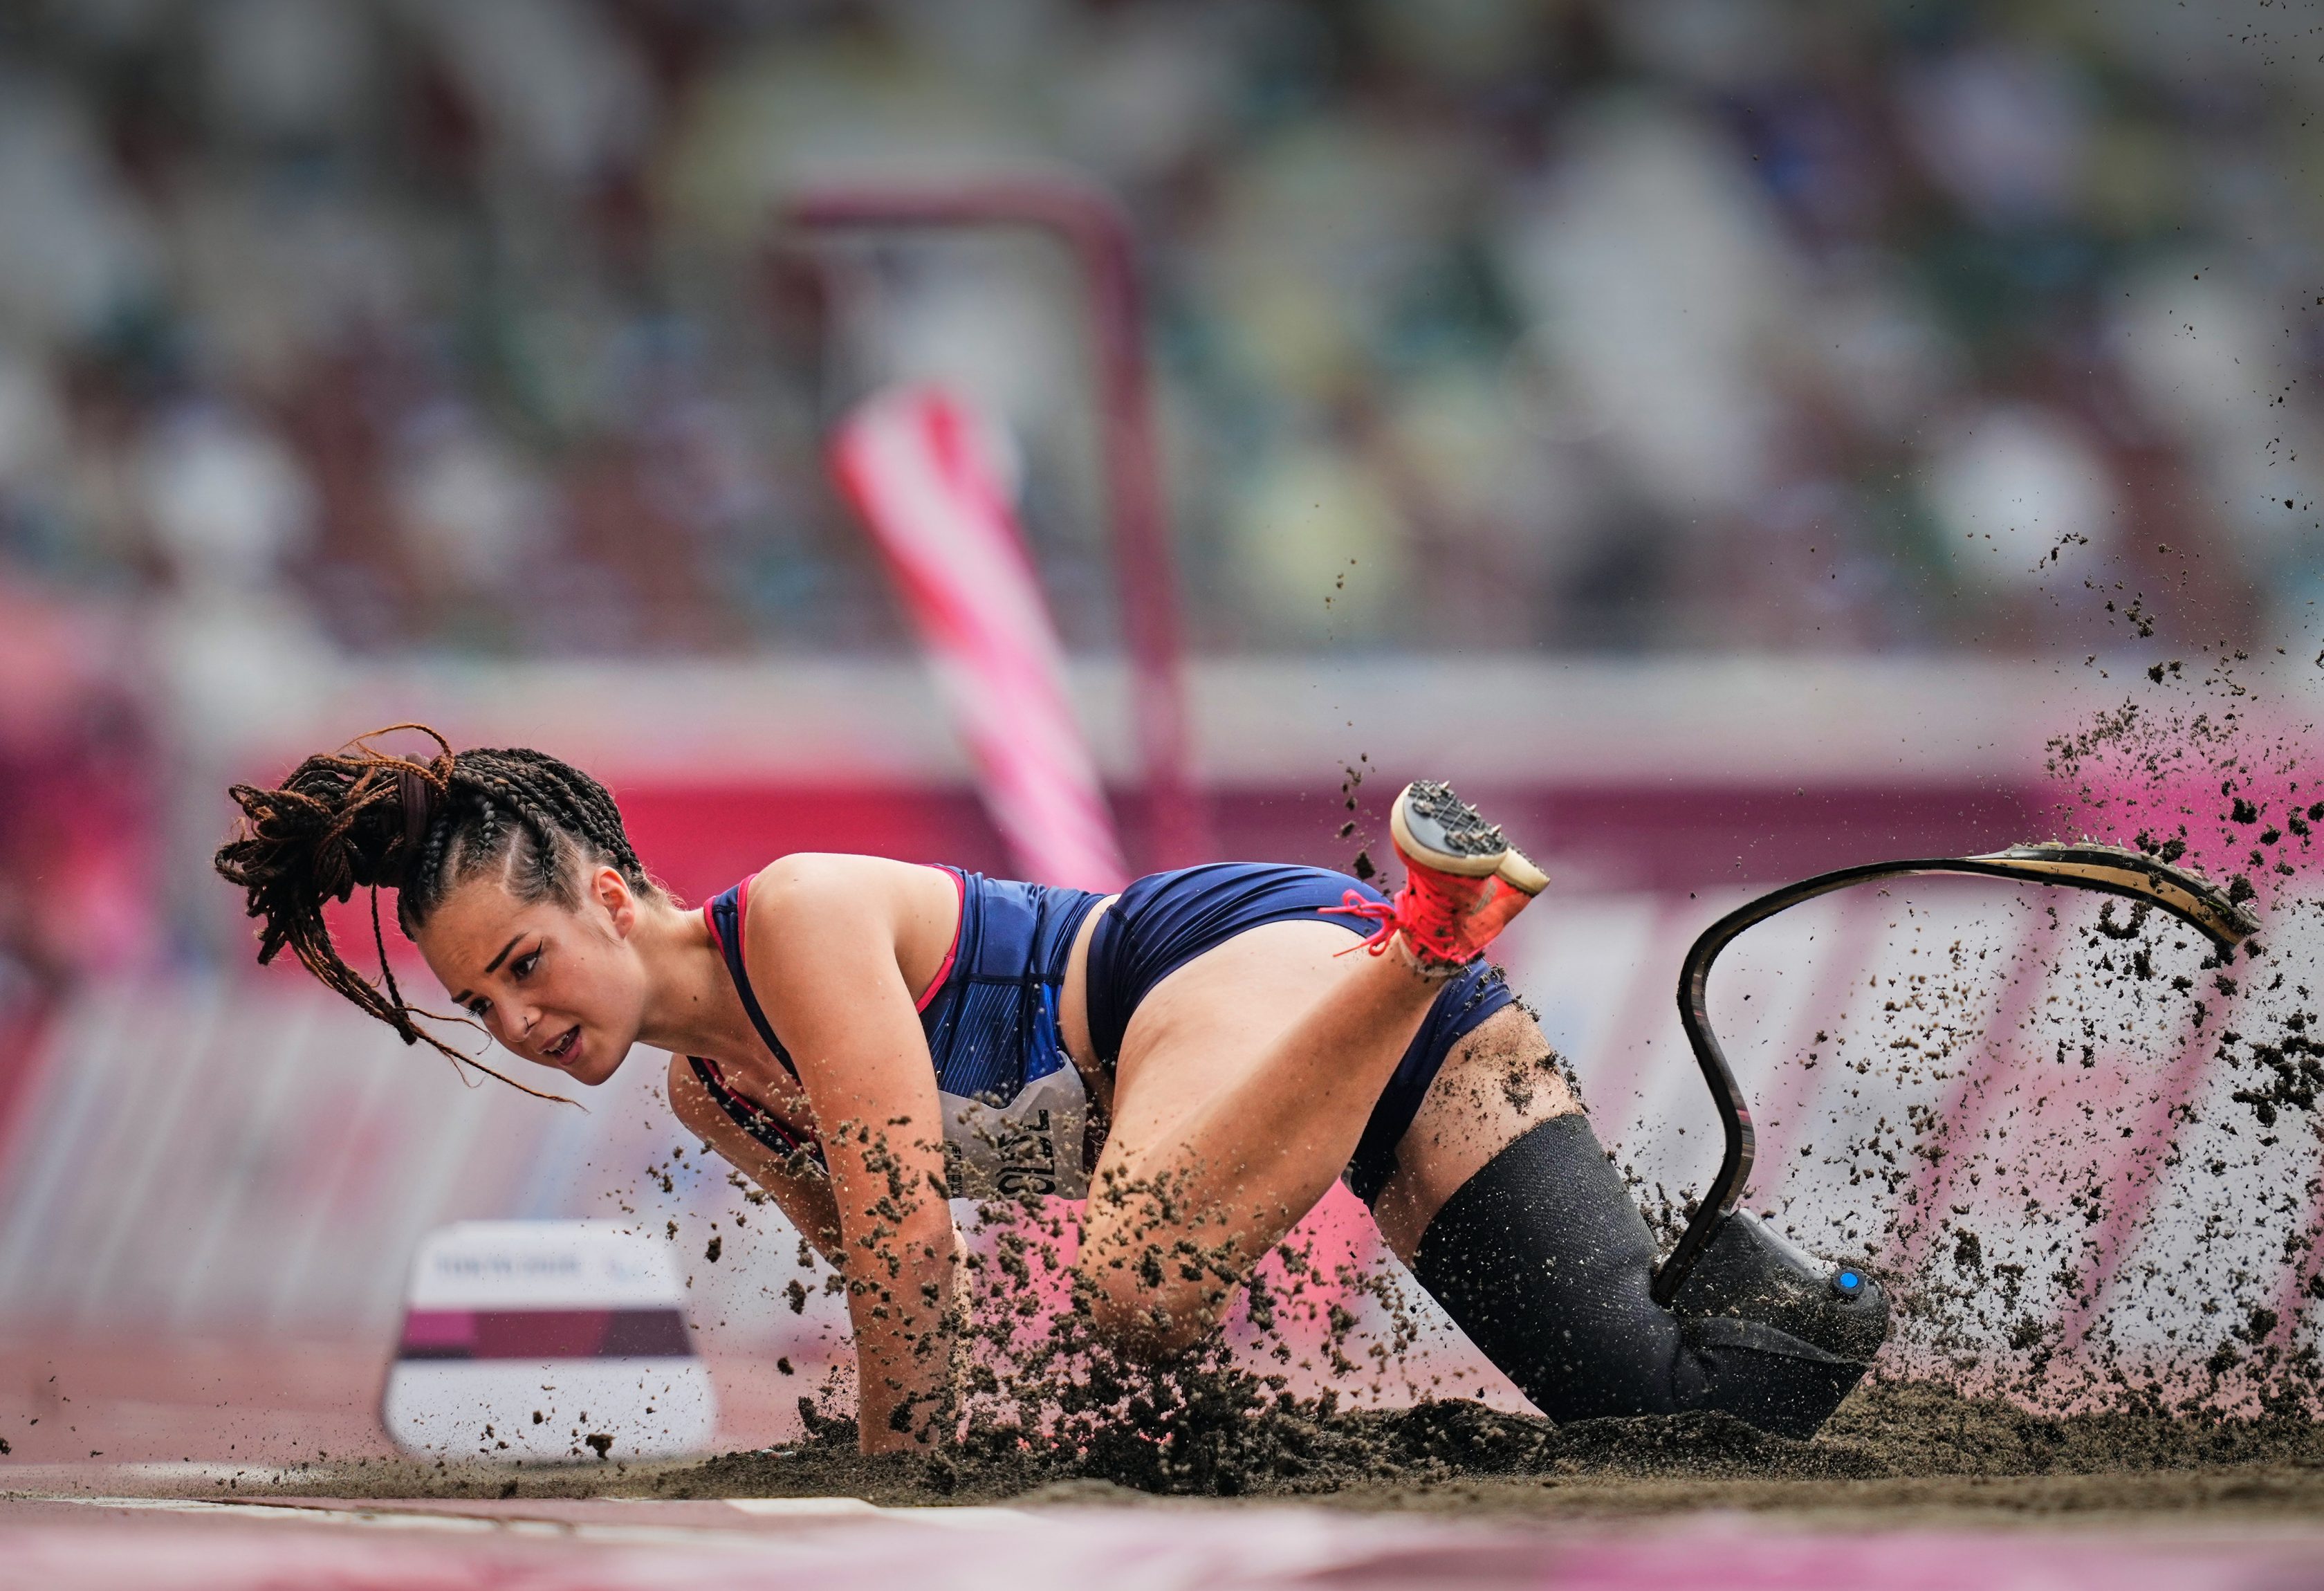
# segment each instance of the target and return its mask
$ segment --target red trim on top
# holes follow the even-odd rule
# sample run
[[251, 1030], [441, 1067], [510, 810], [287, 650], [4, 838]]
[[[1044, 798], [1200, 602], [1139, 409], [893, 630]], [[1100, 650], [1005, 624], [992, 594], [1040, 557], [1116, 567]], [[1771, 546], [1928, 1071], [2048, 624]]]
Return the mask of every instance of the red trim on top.
[[747, 975], [747, 922], [751, 902], [751, 893], [757, 878], [764, 871], [761, 867], [742, 883], [738, 893], [738, 902], [735, 953], [737, 958], [743, 966]]
[[936, 973], [926, 990], [916, 1003], [916, 1012], [924, 1012], [942, 990], [955, 963], [964, 916], [965, 875], [956, 869], [945, 867], [942, 868], [956, 885], [956, 911], [954, 930], [950, 945]]

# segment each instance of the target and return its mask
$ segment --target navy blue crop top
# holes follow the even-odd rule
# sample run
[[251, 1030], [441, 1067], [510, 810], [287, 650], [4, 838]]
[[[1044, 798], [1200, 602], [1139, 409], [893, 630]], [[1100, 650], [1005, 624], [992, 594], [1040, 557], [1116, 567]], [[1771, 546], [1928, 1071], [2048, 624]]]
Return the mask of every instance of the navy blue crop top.
[[[1086, 1192], [1088, 1170], [1084, 1153], [1087, 1104], [1081, 1077], [1065, 1053], [1058, 1024], [1058, 1001], [1076, 931], [1101, 896], [1080, 890], [999, 880], [946, 866], [959, 891], [959, 915], [953, 946], [918, 1005], [943, 1108], [947, 1164], [954, 1198], [1045, 1192], [1076, 1198]], [[703, 911], [752, 1025], [779, 1062], [796, 1078], [796, 1068], [753, 993], [744, 957], [745, 881], [708, 902]], [[780, 1156], [805, 1150], [821, 1158], [820, 1143], [792, 1133], [778, 1117], [730, 1087], [715, 1062], [696, 1057], [689, 1064], [716, 1102], [747, 1133]]]

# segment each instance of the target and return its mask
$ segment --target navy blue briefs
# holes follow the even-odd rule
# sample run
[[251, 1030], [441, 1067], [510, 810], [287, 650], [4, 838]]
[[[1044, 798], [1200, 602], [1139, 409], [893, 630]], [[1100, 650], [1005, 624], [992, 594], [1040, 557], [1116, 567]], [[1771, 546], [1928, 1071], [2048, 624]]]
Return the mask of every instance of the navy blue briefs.
[[[1318, 868], [1262, 864], [1213, 864], [1146, 876], [1135, 882], [1101, 915], [1093, 931], [1087, 961], [1086, 993], [1093, 1050], [1111, 1074], [1132, 1014], [1144, 995], [1176, 968], [1247, 930], [1275, 921], [1315, 920], [1366, 935], [1377, 925], [1349, 915], [1319, 916], [1323, 908], [1338, 908], [1349, 890], [1375, 903], [1386, 897], [1351, 876]], [[1397, 1168], [1396, 1150], [1448, 1055], [1465, 1036], [1516, 998], [1499, 970], [1481, 959], [1445, 983], [1376, 1105], [1342, 1179], [1370, 1206]]]

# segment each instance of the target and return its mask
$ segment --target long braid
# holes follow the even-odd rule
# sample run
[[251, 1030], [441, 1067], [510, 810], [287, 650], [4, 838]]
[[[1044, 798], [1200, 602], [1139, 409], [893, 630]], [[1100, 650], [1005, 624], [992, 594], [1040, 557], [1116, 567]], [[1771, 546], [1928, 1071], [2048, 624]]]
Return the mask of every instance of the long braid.
[[[287, 947], [318, 980], [398, 1032], [407, 1044], [425, 1042], [452, 1059], [540, 1098], [568, 1100], [529, 1087], [420, 1029], [389, 966], [378, 910], [378, 888], [396, 888], [399, 926], [410, 938], [455, 886], [497, 866], [516, 899], [578, 904], [577, 864], [586, 858], [611, 863], [641, 893], [660, 893], [636, 856], [610, 792], [586, 773], [553, 757], [526, 748], [483, 748], [454, 754], [445, 737], [423, 725], [401, 725], [359, 738], [339, 752], [308, 758], [277, 788], [235, 785], [229, 792], [244, 811], [242, 832], [217, 852], [217, 871], [245, 892], [247, 914], [260, 922], [258, 960], [265, 965]], [[369, 888], [380, 976], [376, 984], [346, 962], [324, 919], [327, 902], [348, 900], [356, 888]], [[440, 754], [424, 762], [378, 752], [369, 742], [404, 728], [434, 739]]]

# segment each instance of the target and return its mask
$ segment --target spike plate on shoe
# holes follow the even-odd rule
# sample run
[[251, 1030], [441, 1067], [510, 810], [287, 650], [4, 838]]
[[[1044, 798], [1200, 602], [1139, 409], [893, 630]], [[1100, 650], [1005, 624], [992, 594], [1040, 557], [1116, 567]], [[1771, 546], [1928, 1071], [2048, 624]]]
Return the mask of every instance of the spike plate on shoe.
[[1391, 807], [1391, 828], [1397, 848], [1406, 860], [1455, 876], [1480, 878], [1497, 875], [1511, 886], [1530, 894], [1539, 894], [1550, 883], [1547, 874], [1509, 845], [1498, 826], [1486, 823], [1476, 810], [1441, 782], [1423, 780], [1406, 786]]

